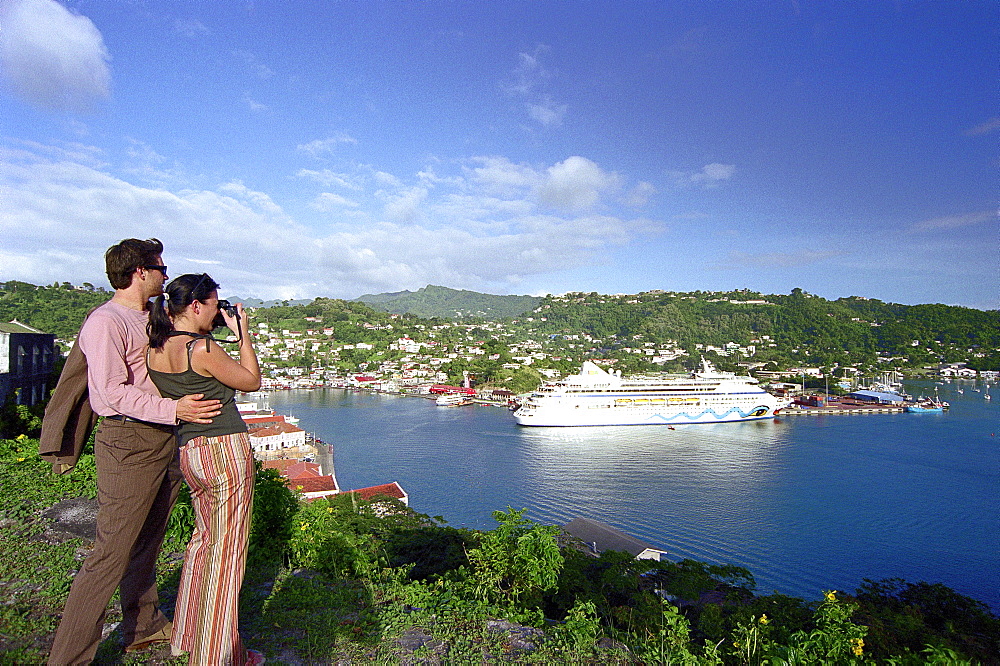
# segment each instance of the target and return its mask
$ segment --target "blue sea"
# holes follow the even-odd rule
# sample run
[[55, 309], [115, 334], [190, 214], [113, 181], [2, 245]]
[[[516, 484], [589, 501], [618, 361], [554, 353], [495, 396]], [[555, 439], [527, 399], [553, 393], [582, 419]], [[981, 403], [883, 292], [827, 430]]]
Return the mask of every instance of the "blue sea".
[[966, 380], [940, 384], [927, 381], [906, 383], [908, 393], [932, 395], [935, 387], [952, 408], [946, 413], [792, 416], [765, 421], [666, 428], [661, 426], [562, 428], [519, 427], [506, 409], [491, 406], [437, 407], [432, 400], [329, 389], [273, 392], [269, 397], [272, 409], [300, 418], [300, 426], [335, 447], [336, 477], [344, 490], [397, 481], [408, 492], [412, 508], [460, 527], [492, 529], [494, 509], [527, 508], [528, 517], [547, 524], [564, 524], [578, 515], [607, 522], [667, 552], [670, 559], [687, 558], [746, 567], [756, 577], [758, 594], [777, 592], [816, 601], [829, 588], [852, 592], [866, 579], [894, 578], [943, 583], [1000, 611], [1000, 387], [992, 387], [993, 400], [984, 399], [984, 384]]

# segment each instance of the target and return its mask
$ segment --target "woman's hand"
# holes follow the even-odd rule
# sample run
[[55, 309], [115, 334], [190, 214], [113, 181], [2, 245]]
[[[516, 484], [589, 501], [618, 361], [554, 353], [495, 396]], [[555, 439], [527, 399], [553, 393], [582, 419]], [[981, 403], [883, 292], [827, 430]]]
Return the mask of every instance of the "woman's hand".
[[239, 338], [243, 337], [243, 332], [247, 332], [247, 317], [242, 303], [236, 303], [235, 306], [237, 314], [236, 316], [231, 315], [227, 309], [220, 309], [220, 312], [228, 328]]

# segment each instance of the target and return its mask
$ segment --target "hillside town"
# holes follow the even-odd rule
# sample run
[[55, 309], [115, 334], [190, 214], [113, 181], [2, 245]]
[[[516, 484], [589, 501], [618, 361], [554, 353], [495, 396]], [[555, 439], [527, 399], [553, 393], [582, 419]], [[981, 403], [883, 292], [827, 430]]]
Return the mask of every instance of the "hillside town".
[[[399, 335], [384, 342], [337, 343], [333, 328], [323, 327], [320, 318], [306, 318], [317, 327], [300, 331], [277, 329], [266, 323], [258, 324], [256, 348], [265, 374], [263, 388], [267, 390], [328, 387], [367, 389], [381, 392], [426, 394], [456, 378], [442, 368], [456, 361], [468, 364], [484, 361], [499, 363], [504, 370], [532, 369], [545, 379], [557, 378], [586, 357], [608, 367], [621, 364], [621, 354], [634, 355], [649, 364], [660, 365], [689, 356], [689, 352], [675, 341], [663, 343], [647, 342], [639, 334], [627, 341], [615, 340], [616, 357], [596, 358], [592, 355], [607, 347], [607, 341], [582, 333], [524, 337], [525, 327], [536, 320], [529, 315], [508, 325], [501, 322], [449, 323], [430, 326], [415, 323], [418, 335], [400, 330]], [[777, 347], [771, 336], [761, 335], [744, 344], [732, 341], [719, 345], [694, 343], [696, 354], [735, 359], [735, 364], [763, 381], [783, 386], [782, 378], [823, 378], [825, 374], [822, 366], [794, 366], [782, 369], [765, 369], [766, 363], [753, 360], [759, 349]], [[961, 362], [939, 364], [926, 369], [943, 377], [960, 377], [996, 380], [999, 372], [973, 370]], [[490, 385], [479, 397], [488, 401], [511, 394]], [[361, 323], [367, 331], [395, 331], [392, 324]], [[862, 369], [843, 365], [839, 376], [860, 376]], [[346, 358], [365, 358], [352, 370], [344, 367]], [[466, 389], [477, 385], [467, 374], [460, 383]], [[878, 359], [889, 369], [896, 358], [887, 355]], [[506, 340], [501, 349], [488, 344], [491, 339]], [[311, 360], [308, 366], [294, 363], [302, 358]]]

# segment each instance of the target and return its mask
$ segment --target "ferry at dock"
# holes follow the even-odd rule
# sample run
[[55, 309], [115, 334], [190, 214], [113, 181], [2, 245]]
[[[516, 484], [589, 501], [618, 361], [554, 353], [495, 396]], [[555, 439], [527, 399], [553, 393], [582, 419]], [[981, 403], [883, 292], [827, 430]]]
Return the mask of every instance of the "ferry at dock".
[[686, 377], [659, 375], [641, 375], [623, 378], [620, 372], [607, 372], [591, 361], [584, 362], [580, 372], [558, 381], [545, 383], [521, 402], [513, 411], [517, 424], [527, 426], [675, 425], [756, 420], [774, 417], [779, 409], [788, 406], [788, 401], [777, 398], [761, 388], [755, 378], [717, 371], [707, 359], [702, 359], [700, 368]]

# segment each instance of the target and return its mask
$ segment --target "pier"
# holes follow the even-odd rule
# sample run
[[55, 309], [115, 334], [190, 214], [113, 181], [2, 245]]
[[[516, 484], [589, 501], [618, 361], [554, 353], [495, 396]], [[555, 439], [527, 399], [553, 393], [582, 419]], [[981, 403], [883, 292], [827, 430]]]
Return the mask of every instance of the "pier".
[[811, 407], [795, 405], [791, 407], [781, 409], [776, 416], [783, 416], [793, 414], [805, 414], [809, 415], [832, 414], [871, 414], [894, 413], [901, 413], [905, 411], [902, 406], [886, 405], [874, 405], [870, 406], [850, 405], [840, 405], [817, 407]]

